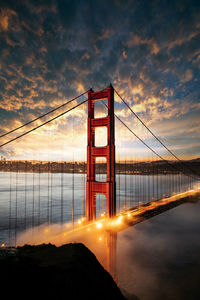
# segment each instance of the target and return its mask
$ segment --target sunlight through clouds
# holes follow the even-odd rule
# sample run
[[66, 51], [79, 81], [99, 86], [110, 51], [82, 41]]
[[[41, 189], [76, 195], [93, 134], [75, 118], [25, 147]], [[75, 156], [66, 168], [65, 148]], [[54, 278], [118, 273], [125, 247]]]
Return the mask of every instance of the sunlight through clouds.
[[[175, 1], [170, 6], [165, 3], [146, 1], [142, 2], [130, 0], [126, 2], [113, 0], [105, 1], [80, 1], [77, 5], [76, 1], [40, 1], [40, 2], [3, 0], [0, 5], [0, 40], [1, 44], [0, 55], [0, 135], [56, 107], [91, 88], [96, 91], [106, 88], [111, 83], [130, 106], [133, 111], [152, 129], [155, 134], [165, 139], [166, 144], [171, 145], [173, 140], [173, 148], [178, 156], [182, 153], [178, 144], [181, 135], [185, 142], [185, 150], [183, 156], [199, 157], [196, 125], [199, 121], [200, 110], [199, 101], [199, 47], [198, 42], [200, 31], [198, 11], [195, 7], [195, 1]], [[87, 122], [87, 105], [85, 104], [68, 115], [51, 124], [47, 125], [47, 129], [40, 129], [29, 137], [24, 137], [23, 141], [2, 150], [13, 152], [17, 145], [21, 144], [21, 152], [41, 144], [41, 150], [46, 148], [49, 133], [60, 148], [65, 140], [72, 148], [72, 139], [75, 147], [80, 147], [83, 153], [86, 146]], [[135, 130], [131, 113], [122, 103], [119, 97], [115, 94], [115, 112]], [[74, 139], [70, 135], [72, 118], [74, 123]], [[128, 144], [131, 148], [131, 137]], [[108, 11], [112, 11], [111, 18]]]

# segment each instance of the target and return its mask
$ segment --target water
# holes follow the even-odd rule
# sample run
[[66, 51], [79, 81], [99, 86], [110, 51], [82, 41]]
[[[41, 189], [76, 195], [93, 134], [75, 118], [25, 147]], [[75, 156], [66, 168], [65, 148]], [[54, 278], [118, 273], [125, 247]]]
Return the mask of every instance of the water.
[[[72, 177], [72, 174], [55, 173], [32, 173], [0, 172], [0, 243], [7, 241], [16, 244], [17, 234], [26, 229], [46, 223], [51, 223], [72, 222], [72, 213], [73, 201], [74, 203], [74, 219], [80, 218], [84, 214], [85, 208], [85, 193], [83, 187], [84, 185], [82, 175], [77, 174]], [[72, 185], [74, 185], [76, 189], [72, 190]]]
[[[18, 234], [25, 230], [45, 223], [52, 224], [74, 222], [81, 217], [85, 216], [86, 182], [86, 174], [52, 173], [28, 173], [6, 172], [0, 172], [0, 244], [4, 243], [16, 246]], [[165, 196], [169, 196], [174, 192], [184, 191], [192, 187], [190, 180], [186, 177], [178, 175], [159, 175], [155, 176], [122, 174], [116, 176], [117, 212], [130, 207], [138, 206], [139, 204], [146, 203], [154, 199], [159, 199]], [[97, 217], [106, 209], [106, 198], [102, 195], [97, 195]], [[97, 178], [100, 182], [105, 180], [105, 174], [98, 174]]]
[[[184, 204], [134, 226], [117, 234], [115, 238], [116, 247], [113, 253], [116, 258], [116, 276], [119, 286], [131, 294], [137, 295], [141, 300], [180, 299], [200, 299], [200, 280], [200, 202]], [[74, 221], [85, 215], [85, 188], [86, 177], [82, 174], [69, 174], [6, 173], [0, 172], [0, 243], [17, 244], [18, 238], [26, 229], [30, 229], [24, 237], [24, 243], [30, 236], [33, 227], [43, 224], [58, 224], [51, 227], [58, 226], [62, 222], [72, 222], [72, 199], [74, 203]], [[191, 188], [191, 184], [185, 178], [165, 176], [117, 175], [117, 207], [118, 211], [125, 206], [135, 206], [141, 203], [149, 202], [153, 198], [158, 199], [165, 195]], [[108, 239], [105, 246], [100, 232], [93, 232], [90, 238], [87, 231], [82, 238], [76, 235], [72, 239], [64, 237], [54, 240], [57, 245], [73, 241], [82, 242], [93, 251], [102, 264], [104, 264], [108, 245]], [[105, 207], [105, 199], [100, 195], [97, 200], [97, 216]], [[39, 238], [38, 233], [43, 238], [44, 231], [39, 227], [35, 237]], [[53, 242], [55, 237], [49, 237], [49, 241]], [[72, 188], [73, 184], [75, 188], [73, 192]]]

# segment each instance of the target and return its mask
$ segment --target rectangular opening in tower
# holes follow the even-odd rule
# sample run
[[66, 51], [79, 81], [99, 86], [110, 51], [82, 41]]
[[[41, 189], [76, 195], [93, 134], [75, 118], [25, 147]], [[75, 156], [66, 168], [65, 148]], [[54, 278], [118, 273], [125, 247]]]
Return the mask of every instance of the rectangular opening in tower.
[[102, 100], [98, 100], [94, 102], [94, 118], [103, 118], [108, 116], [108, 99], [104, 99]]
[[106, 216], [106, 196], [103, 194], [96, 194], [96, 217], [99, 218], [105, 216]]
[[95, 130], [95, 147], [102, 147], [107, 146], [108, 142], [108, 131], [107, 127], [103, 126], [105, 127], [96, 127]]
[[105, 157], [96, 157], [95, 162], [95, 181], [100, 182], [106, 182], [107, 180], [107, 161]]

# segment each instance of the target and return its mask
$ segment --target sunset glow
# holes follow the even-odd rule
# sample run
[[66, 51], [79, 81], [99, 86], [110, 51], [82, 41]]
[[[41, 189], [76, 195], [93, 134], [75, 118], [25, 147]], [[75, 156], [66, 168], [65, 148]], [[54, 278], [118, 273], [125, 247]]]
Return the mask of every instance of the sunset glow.
[[[178, 2], [171, 7], [161, 3], [154, 5], [147, 1], [143, 5], [130, 0], [124, 5], [123, 1], [95, 1], [95, 5], [88, 1], [76, 3], [61, 1], [42, 2], [18, 1], [14, 4], [10, 1], [2, 1], [0, 16], [1, 52], [0, 56], [1, 76], [0, 105], [1, 135], [60, 105], [92, 87], [95, 90], [104, 89], [111, 82], [130, 106], [155, 133], [182, 159], [199, 158], [200, 138], [199, 117], [200, 113], [199, 92], [199, 65], [200, 57], [198, 44], [199, 32], [199, 22], [198, 11], [192, 3]], [[68, 114], [1, 149], [1, 155], [9, 159], [68, 160], [86, 160], [87, 133], [87, 103]], [[144, 147], [136, 140], [134, 145], [133, 136], [127, 134], [116, 120], [116, 147], [126, 145], [125, 158], [134, 160], [133, 149], [147, 159]], [[142, 130], [127, 108], [123, 104], [117, 95], [115, 95], [115, 113], [139, 135]], [[24, 132], [24, 129], [3, 138], [4, 142]], [[106, 107], [99, 106], [96, 112], [97, 118]], [[44, 120], [38, 120], [28, 127], [39, 125]], [[108, 17], [107, 11], [112, 11], [112, 18]], [[147, 134], [146, 138], [149, 143], [153, 143]], [[61, 113], [72, 104], [58, 111]], [[54, 112], [48, 117], [54, 117]], [[109, 21], [114, 18], [115, 22]]]

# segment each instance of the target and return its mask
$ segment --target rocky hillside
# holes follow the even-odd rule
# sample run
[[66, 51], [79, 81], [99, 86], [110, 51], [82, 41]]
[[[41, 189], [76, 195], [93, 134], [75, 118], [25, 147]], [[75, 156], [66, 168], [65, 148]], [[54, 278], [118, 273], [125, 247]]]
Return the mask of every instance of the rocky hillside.
[[101, 265], [91, 251], [90, 251], [82, 244], [69, 244], [58, 247], [50, 244], [46, 245], [32, 246], [27, 245], [13, 250], [1, 250], [0, 257], [0, 270], [1, 294], [5, 297], [33, 298], [47, 299], [50, 297], [56, 299], [107, 299], [124, 300], [125, 298], [110, 275]]

